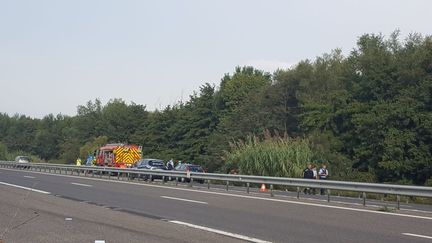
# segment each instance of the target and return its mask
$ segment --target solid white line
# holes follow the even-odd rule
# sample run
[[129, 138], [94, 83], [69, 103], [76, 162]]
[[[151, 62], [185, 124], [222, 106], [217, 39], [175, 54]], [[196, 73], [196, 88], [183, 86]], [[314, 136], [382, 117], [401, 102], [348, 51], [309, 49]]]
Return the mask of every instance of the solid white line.
[[432, 236], [421, 235], [417, 234], [407, 233], [402, 233], [403, 235], [417, 237], [421, 238], [432, 239]]
[[27, 187], [17, 185], [3, 182], [0, 182], [1, 185], [4, 185], [18, 188], [27, 190], [40, 193], [45, 194], [50, 194], [50, 192], [40, 190]]
[[257, 243], [270, 243], [270, 241], [267, 241], [255, 238], [242, 235], [228, 232], [211, 228], [206, 227], [192, 224], [180, 221], [174, 221], [176, 220], [172, 221], [169, 221], [169, 222], [177, 224], [182, 225], [193, 228], [218, 234], [228, 236], [233, 238], [240, 239], [246, 241]]
[[95, 240], [95, 243], [105, 243], [105, 240]]
[[[42, 174], [52, 176], [69, 177], [71, 178], [88, 180], [109, 182], [116, 183], [136, 185], [149, 187], [170, 189], [171, 190], [187, 191], [191, 192], [218, 195], [249, 199], [269, 201], [286, 203], [300, 205], [329, 208], [342, 210], [362, 212], [377, 214], [386, 215], [419, 219], [432, 220], [432, 217], [421, 216], [415, 215], [405, 214], [380, 211], [368, 210], [369, 209], [350, 208], [346, 207], [329, 205], [313, 203], [309, 202], [293, 201], [271, 198], [253, 197], [253, 196], [233, 194], [219, 192], [207, 191], [201, 191], [194, 189], [181, 188], [150, 184], [145, 184], [133, 182], [111, 180], [85, 177], [81, 177], [69, 175], [65, 175], [53, 174], [43, 172], [27, 171], [27, 173], [31, 173]], [[3, 168], [0, 168], [2, 170], [7, 170], [11, 171], [20, 172], [17, 170]]]
[[77, 185], [78, 186], [89, 187], [93, 187], [93, 185], [84, 184], [72, 182], [69, 184]]
[[415, 212], [426, 213], [430, 213], [428, 214], [432, 213], [431, 211], [420, 210], [414, 209], [409, 209], [401, 208], [401, 210], [403, 210]]
[[209, 203], [205, 202], [193, 200], [186, 199], [173, 197], [165, 196], [161, 196], [161, 198], [171, 199], [174, 200], [183, 201], [195, 203], [203, 204], [207, 204]]
[[22, 176], [26, 178], [34, 179], [36, 177], [30, 176]]

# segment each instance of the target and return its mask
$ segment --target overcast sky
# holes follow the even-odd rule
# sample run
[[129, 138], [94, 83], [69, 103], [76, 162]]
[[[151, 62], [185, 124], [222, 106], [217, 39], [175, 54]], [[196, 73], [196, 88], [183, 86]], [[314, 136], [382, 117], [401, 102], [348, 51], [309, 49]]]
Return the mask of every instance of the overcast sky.
[[365, 33], [382, 33], [387, 36], [396, 29], [400, 29], [404, 36], [411, 32], [417, 32], [428, 35], [432, 34], [432, 1], [408, 0], [401, 1], [391, 0], [290, 1], [252, 0], [177, 1], [79, 0], [66, 1], [0, 0], [0, 112], [25, 114], [34, 117], [42, 117], [48, 113], [74, 115], [77, 106], [95, 98], [100, 98], [104, 103], [113, 98], [121, 98], [127, 101], [147, 105], [148, 109], [162, 108], [181, 99], [186, 100], [190, 94], [205, 82], [218, 84], [224, 73], [232, 72], [236, 65], [251, 65], [269, 71], [279, 68], [286, 68], [302, 59], [312, 59], [335, 48], [341, 48], [346, 54], [354, 47], [357, 37]]

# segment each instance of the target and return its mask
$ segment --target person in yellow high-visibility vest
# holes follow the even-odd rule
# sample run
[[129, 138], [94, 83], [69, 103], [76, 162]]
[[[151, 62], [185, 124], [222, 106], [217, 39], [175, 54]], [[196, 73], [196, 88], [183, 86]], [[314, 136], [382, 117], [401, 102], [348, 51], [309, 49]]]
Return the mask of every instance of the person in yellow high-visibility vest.
[[76, 162], [76, 166], [81, 166], [81, 159], [79, 158], [77, 158]]

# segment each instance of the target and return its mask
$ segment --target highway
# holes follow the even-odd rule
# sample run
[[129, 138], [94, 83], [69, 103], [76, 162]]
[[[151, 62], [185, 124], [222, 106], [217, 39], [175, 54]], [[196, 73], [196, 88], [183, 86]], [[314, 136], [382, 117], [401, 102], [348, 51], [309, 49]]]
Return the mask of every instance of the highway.
[[[22, 211], [31, 209], [33, 204], [43, 208], [44, 202], [48, 203], [57, 200], [53, 210], [61, 211], [60, 207], [65, 206], [61, 219], [77, 217], [87, 223], [86, 217], [91, 217], [95, 225], [82, 226], [87, 229], [98, 228], [92, 236], [92, 231], [86, 230], [86, 242], [93, 242], [101, 237], [107, 242], [234, 242], [238, 240], [256, 242], [432, 242], [432, 213], [425, 211], [414, 212], [410, 211], [382, 212], [373, 207], [365, 207], [357, 205], [346, 205], [334, 202], [330, 203], [305, 199], [298, 200], [287, 197], [278, 197], [270, 198], [268, 194], [248, 194], [237, 191], [227, 192], [215, 189], [193, 188], [182, 186], [163, 185], [155, 183], [142, 183], [122, 181], [113, 181], [64, 175], [6, 169], [0, 168], [0, 234], [11, 216], [5, 212], [12, 212], [15, 205], [19, 209], [19, 204], [14, 205], [11, 201], [14, 197], [18, 200], [20, 193], [27, 196], [26, 201], [37, 201], [25, 207]], [[134, 227], [133, 221], [143, 220], [143, 225], [155, 224], [159, 226], [157, 231], [153, 227], [134, 229], [128, 240], [125, 232], [113, 233], [113, 227], [118, 230]], [[105, 225], [106, 229], [97, 227], [97, 222], [106, 223], [106, 214], [121, 214], [121, 217], [115, 217], [115, 224], [126, 225], [120, 229], [113, 225]], [[2, 240], [6, 242], [20, 242], [19, 235], [23, 232], [11, 230]], [[57, 227], [45, 228], [46, 239], [38, 242], [48, 242], [49, 236], [58, 237], [56, 230], [62, 230]], [[42, 211], [49, 215], [49, 207]], [[66, 234], [65, 239], [74, 237]], [[8, 205], [9, 209], [3, 209], [4, 205]]]

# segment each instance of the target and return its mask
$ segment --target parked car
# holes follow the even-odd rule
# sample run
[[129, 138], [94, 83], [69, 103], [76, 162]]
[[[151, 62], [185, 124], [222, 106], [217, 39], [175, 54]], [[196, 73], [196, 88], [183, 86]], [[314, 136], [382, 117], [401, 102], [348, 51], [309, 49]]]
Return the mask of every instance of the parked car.
[[[180, 164], [175, 167], [176, 172], [177, 171], [185, 171], [205, 173], [204, 169], [199, 165], [191, 164]], [[178, 178], [178, 181], [183, 182], [189, 182], [191, 181], [190, 178], [186, 178], [182, 177], [184, 178]], [[204, 183], [204, 179], [194, 179], [195, 182], [198, 182], [202, 184]]]
[[15, 158], [15, 162], [20, 163], [30, 163], [31, 161], [31, 159], [27, 156], [18, 156]]
[[[167, 170], [167, 168], [165, 165], [164, 161], [159, 159], [142, 159], [137, 162], [133, 168], [139, 169], [158, 170]], [[157, 179], [163, 180], [163, 176], [157, 175], [153, 175], [142, 173], [144, 174], [139, 174], [139, 178], [146, 180], [152, 179], [150, 180], [154, 181], [152, 180]], [[136, 177], [136, 175], [135, 175], [131, 177]], [[169, 178], [165, 178], [166, 181]]]
[[27, 166], [25, 165], [31, 162], [31, 159], [27, 156], [18, 156], [15, 158], [15, 162], [19, 164], [19, 165], [16, 166], [20, 168], [26, 168]]

